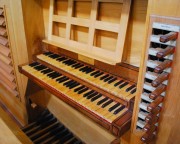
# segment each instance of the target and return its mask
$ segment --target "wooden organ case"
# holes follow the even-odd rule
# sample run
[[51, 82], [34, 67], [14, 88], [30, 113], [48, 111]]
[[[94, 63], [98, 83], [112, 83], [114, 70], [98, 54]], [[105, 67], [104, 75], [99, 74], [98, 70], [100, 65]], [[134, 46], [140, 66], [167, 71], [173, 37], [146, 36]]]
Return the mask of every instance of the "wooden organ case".
[[[74, 142], [74, 135], [78, 139], [77, 143], [98, 144], [120, 143], [125, 144], [154, 143], [167, 144], [180, 142], [178, 135], [180, 128], [177, 121], [179, 117], [178, 111], [180, 108], [178, 104], [180, 100], [179, 82], [180, 74], [179, 69], [180, 65], [179, 60], [179, 42], [180, 12], [178, 11], [179, 1], [159, 0], [62, 0], [34, 0], [30, 1], [24, 0], [7, 0], [9, 1], [0, 0], [0, 47], [2, 50], [0, 52], [0, 73], [2, 73], [9, 63], [12, 68], [13, 72], [3, 73], [7, 77], [0, 77], [0, 98], [1, 104], [9, 110], [12, 114], [23, 126], [28, 125], [22, 130], [26, 133], [32, 133], [31, 137], [34, 143], [41, 143], [49, 141], [57, 140], [53, 133], [58, 130], [59, 126], [57, 121], [40, 132], [36, 131], [34, 135], [29, 128], [35, 123], [34, 120], [41, 121], [50, 115], [49, 111], [66, 127], [70, 130], [65, 137], [68, 143]], [[4, 37], [9, 41], [9, 45], [5, 45]], [[48, 128], [58, 126], [58, 127], [50, 132]], [[6, 16], [6, 27], [3, 22]], [[17, 109], [12, 105], [17, 103]], [[40, 125], [32, 129], [39, 129]], [[46, 135], [50, 138], [44, 139]], [[69, 141], [66, 138], [71, 137]]]

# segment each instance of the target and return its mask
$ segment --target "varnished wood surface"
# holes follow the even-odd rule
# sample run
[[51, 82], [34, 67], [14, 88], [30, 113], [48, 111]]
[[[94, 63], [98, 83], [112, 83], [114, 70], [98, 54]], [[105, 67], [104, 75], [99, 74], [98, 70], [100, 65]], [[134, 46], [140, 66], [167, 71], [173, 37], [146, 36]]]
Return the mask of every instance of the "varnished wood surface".
[[0, 106], [0, 143], [5, 144], [32, 144], [32, 143], [29, 139], [21, 130], [17, 125], [1, 107], [1, 104]]

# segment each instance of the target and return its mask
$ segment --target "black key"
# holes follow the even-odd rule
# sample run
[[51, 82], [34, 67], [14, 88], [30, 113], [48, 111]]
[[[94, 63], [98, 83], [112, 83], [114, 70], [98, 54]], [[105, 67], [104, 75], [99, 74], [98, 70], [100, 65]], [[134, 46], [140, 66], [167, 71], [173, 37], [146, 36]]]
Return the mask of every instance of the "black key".
[[90, 69], [87, 71], [86, 70], [86, 74], [87, 74], [94, 71], [94, 69], [92, 68]]
[[109, 101], [105, 103], [100, 107], [104, 108], [113, 102], [113, 100], [109, 100]]
[[76, 92], [86, 87], [83, 85], [79, 87], [75, 89], [74, 88], [74, 92]]
[[124, 82], [125, 81], [121, 80], [113, 85], [115, 86], [115, 87]]
[[74, 80], [70, 80], [64, 83], [62, 84], [67, 87], [68, 85], [69, 84], [74, 82]]
[[116, 110], [115, 110], [113, 114], [117, 115], [115, 114], [117, 114], [125, 108], [124, 104], [123, 106], [122, 106]]
[[93, 76], [101, 71], [98, 70], [90, 74], [90, 76]]
[[112, 111], [119, 106], [120, 106], [120, 103], [115, 104], [114, 106], [110, 107], [108, 111], [111, 112]]
[[108, 74], [107, 74], [103, 76], [99, 79], [102, 80], [108, 77], [110, 75]]
[[89, 66], [87, 66], [80, 68], [79, 71], [82, 71], [88, 67]]
[[134, 94], [136, 92], [136, 88], [134, 89], [129, 93]]
[[95, 92], [96, 91], [92, 90], [88, 92], [83, 95], [83, 97], [86, 97], [91, 94]]
[[124, 87], [130, 83], [126, 82], [122, 84], [119, 86], [120, 89]]
[[74, 67], [76, 69], [80, 68], [84, 66], [82, 63], [81, 65]]
[[113, 77], [114, 76], [109, 76], [111, 77], [106, 77], [108, 78], [104, 79], [104, 82], [106, 82], [112, 79]]
[[49, 77], [53, 75], [53, 74], [57, 74], [56, 73], [54, 70], [52, 73], [46, 75]]
[[39, 71], [46, 69], [47, 67], [43, 65], [38, 66], [35, 67], [33, 68]]
[[80, 63], [77, 63], [73, 65], [71, 66], [74, 67], [81, 65]]
[[60, 139], [59, 144], [63, 144], [74, 136], [73, 135], [72, 133], [68, 133], [67, 135]]
[[40, 64], [41, 63], [36, 62], [32, 62], [34, 63], [29, 64], [29, 66], [34, 67]]
[[135, 85], [133, 85], [131, 86], [126, 89], [126, 93], [127, 92], [131, 90], [135, 87], [137, 86]]
[[53, 54], [52, 52], [47, 52], [43, 53], [43, 54], [47, 56]]
[[86, 69], [82, 72], [86, 72], [85, 73], [89, 71], [90, 69], [91, 71], [91, 67], [87, 67], [87, 69]]
[[90, 99], [98, 94], [98, 92], [95, 92], [87, 96], [87, 99]]
[[76, 84], [70, 86], [69, 89], [75, 88], [76, 87], [80, 85], [80, 83], [76, 82], [78, 83], [74, 83]]
[[86, 88], [82, 89], [83, 90], [78, 91], [78, 94], [80, 94], [88, 90], [87, 86]]
[[66, 77], [66, 78], [63, 79], [58, 81], [60, 83], [64, 82], [70, 79]]
[[59, 78], [55, 81], [58, 81], [66, 78], [66, 76], [64, 76]]
[[118, 79], [116, 78], [114, 78], [110, 80], [109, 79], [108, 84], [110, 84], [116, 80]]
[[66, 60], [68, 58], [64, 57], [59, 57], [61, 58], [55, 59], [60, 62]]
[[96, 100], [102, 96], [102, 94], [98, 94], [98, 95], [92, 98], [91, 100], [92, 102]]
[[49, 73], [53, 71], [52, 69], [47, 69], [40, 72], [44, 74], [45, 74]]
[[68, 64], [66, 65], [70, 66], [73, 65], [77, 63], [77, 62], [73, 60]]
[[58, 54], [54, 54], [47, 56], [51, 58], [53, 59], [56, 59], [60, 57]]
[[70, 62], [70, 59], [66, 59], [68, 60], [64, 60], [62, 63], [66, 64]]
[[83, 68], [81, 68], [83, 69], [79, 71], [86, 72], [84, 71], [88, 70], [89, 67], [87, 66]]
[[96, 78], [102, 75], [103, 74], [105, 73], [103, 72], [101, 72], [99, 73], [95, 75], [94, 74], [94, 78]]
[[73, 81], [66, 85], [68, 87], [69, 87], [77, 83], [77, 82], [73, 80]]
[[54, 79], [62, 75], [58, 73], [54, 75], [50, 78]]
[[106, 97], [105, 98], [97, 102], [97, 105], [100, 105], [109, 99]]

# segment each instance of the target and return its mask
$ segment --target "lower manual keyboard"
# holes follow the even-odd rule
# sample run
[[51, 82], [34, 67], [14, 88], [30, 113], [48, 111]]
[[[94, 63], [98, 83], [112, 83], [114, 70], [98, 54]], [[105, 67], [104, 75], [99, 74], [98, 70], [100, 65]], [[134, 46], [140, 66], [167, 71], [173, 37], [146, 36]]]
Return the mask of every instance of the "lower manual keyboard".
[[88, 116], [93, 119], [100, 124], [111, 131], [113, 134], [117, 135], [121, 135], [125, 129], [126, 131], [129, 126], [130, 126], [131, 114], [126, 107], [122, 104], [90, 88], [72, 79], [41, 64], [37, 62], [35, 62], [28, 65], [22, 66], [20, 71], [27, 76], [31, 78], [41, 86], [45, 88], [63, 100]]

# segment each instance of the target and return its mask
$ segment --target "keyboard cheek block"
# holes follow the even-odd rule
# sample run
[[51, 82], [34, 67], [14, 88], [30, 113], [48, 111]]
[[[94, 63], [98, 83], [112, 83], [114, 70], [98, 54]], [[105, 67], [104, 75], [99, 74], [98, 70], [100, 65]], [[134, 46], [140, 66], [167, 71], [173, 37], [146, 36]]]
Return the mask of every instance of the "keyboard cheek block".
[[[30, 65], [21, 65], [23, 66], [19, 66], [19, 71], [26, 76], [35, 83], [37, 84], [44, 89], [48, 90], [52, 94], [60, 99], [85, 115], [89, 117], [97, 123], [104, 127], [106, 129], [114, 135], [116, 136], [120, 136], [126, 132], [130, 127], [131, 123], [132, 112], [127, 109], [126, 107], [121, 105], [121, 106], [123, 109], [121, 113], [117, 114], [119, 116], [117, 117], [113, 117], [115, 118], [111, 120], [113, 121], [110, 121], [102, 116], [98, 115], [96, 112], [92, 111], [85, 106], [72, 99], [71, 97], [58, 90], [49, 83], [42, 81], [46, 78], [42, 78], [42, 79], [37, 76], [36, 76], [32, 73], [34, 72], [35, 74], [39, 71], [34, 70], [31, 72], [23, 68], [29, 66]], [[53, 78], [58, 75], [59, 76], [56, 72], [49, 76], [52, 76]], [[38, 69], [42, 70], [45, 67], [40, 66], [40, 68], [38, 65]], [[68, 90], [71, 91], [71, 90], [72, 89]], [[73, 90], [72, 90], [73, 92], [75, 91]], [[48, 69], [47, 71], [49, 71]], [[61, 77], [63, 77], [62, 75]], [[117, 108], [118, 110], [118, 107]]]

